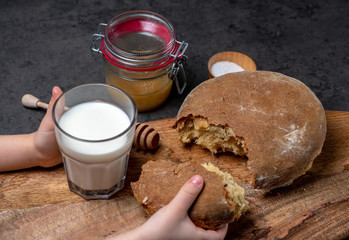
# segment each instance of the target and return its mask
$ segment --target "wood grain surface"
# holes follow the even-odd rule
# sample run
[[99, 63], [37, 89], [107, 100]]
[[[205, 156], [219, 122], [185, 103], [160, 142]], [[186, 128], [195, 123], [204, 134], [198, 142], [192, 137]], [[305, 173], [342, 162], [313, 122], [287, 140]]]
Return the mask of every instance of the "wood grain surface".
[[177, 162], [181, 162], [194, 159], [198, 161], [210, 161], [218, 165], [224, 171], [230, 172], [245, 189], [251, 208], [239, 221], [230, 224], [226, 239], [349, 239], [349, 112], [326, 111], [328, 131], [322, 154], [315, 160], [313, 166], [307, 174], [295, 180], [292, 185], [265, 193], [252, 189], [249, 184], [251, 180], [246, 164], [247, 159], [237, 157], [230, 154], [223, 154], [216, 156], [198, 146], [193, 145], [183, 146], [177, 139], [176, 133], [172, 126], [174, 122], [173, 118], [160, 120], [148, 123], [160, 133], [161, 138], [159, 149], [152, 151], [139, 151], [132, 149], [125, 188], [108, 200], [85, 200], [69, 190], [62, 164], [51, 169], [36, 168], [20, 171], [0, 173], [0, 239], [103, 239], [134, 228], [145, 222], [148, 217], [134, 197], [129, 182], [137, 181], [143, 164], [150, 160], [168, 159]]

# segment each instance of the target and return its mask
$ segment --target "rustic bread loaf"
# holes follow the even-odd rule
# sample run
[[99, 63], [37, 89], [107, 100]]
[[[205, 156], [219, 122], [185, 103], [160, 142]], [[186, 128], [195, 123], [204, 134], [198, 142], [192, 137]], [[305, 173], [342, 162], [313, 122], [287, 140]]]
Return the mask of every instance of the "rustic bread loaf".
[[194, 204], [188, 212], [189, 216], [195, 225], [207, 229], [217, 229], [225, 224], [238, 219], [241, 215], [247, 211], [248, 207], [248, 202], [244, 197], [244, 189], [236, 184], [232, 176], [221, 171], [210, 163], [201, 164], [192, 161], [184, 163], [177, 164], [171, 161], [160, 160], [158, 161], [150, 161], [142, 166], [142, 172], [138, 181], [131, 183], [134, 195], [149, 215], [153, 214], [162, 207], [166, 205], [173, 199], [180, 189], [192, 176], [197, 174], [203, 177], [204, 181], [204, 187]]
[[295, 179], [310, 169], [316, 156], [320, 154], [326, 135], [326, 118], [322, 104], [311, 90], [301, 82], [295, 79], [279, 73], [264, 71], [254, 71], [252, 72], [241, 72], [224, 75], [204, 82], [191, 91], [184, 101], [178, 113], [175, 125], [177, 129], [180, 140], [185, 143], [194, 142], [208, 149], [214, 154], [221, 152], [230, 152], [248, 158], [248, 167], [253, 176], [252, 185], [256, 188], [270, 189], [291, 184]]

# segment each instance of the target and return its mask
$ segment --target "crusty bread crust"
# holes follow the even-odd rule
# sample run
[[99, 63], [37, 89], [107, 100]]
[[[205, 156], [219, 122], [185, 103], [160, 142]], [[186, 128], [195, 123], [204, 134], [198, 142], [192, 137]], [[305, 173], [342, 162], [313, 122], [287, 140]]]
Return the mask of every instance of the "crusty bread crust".
[[243, 140], [247, 153], [249, 170], [254, 176], [253, 187], [258, 188], [269, 189], [289, 185], [298, 177], [311, 168], [313, 161], [321, 152], [327, 131], [325, 114], [322, 104], [311, 90], [303, 83], [295, 79], [279, 73], [264, 71], [246, 71], [226, 75], [205, 81], [191, 91], [183, 103], [178, 113], [175, 125], [180, 132], [188, 118], [205, 118], [208, 124], [217, 126], [230, 127], [236, 136]]
[[[150, 161], [142, 166], [142, 173], [138, 181], [130, 183], [134, 194], [138, 202], [140, 202], [145, 210], [150, 216], [162, 207], [166, 205], [173, 199], [180, 189], [192, 176], [197, 174], [203, 177], [204, 181], [204, 188], [195, 202], [188, 212], [190, 218], [196, 226], [206, 229], [218, 229], [223, 225], [239, 218], [241, 214], [239, 211], [239, 216], [235, 216], [235, 207], [234, 202], [227, 202], [227, 192], [223, 183], [220, 179], [219, 175], [214, 172], [208, 171], [199, 163], [192, 161], [178, 164], [171, 161], [160, 160], [158, 161]], [[248, 206], [244, 206], [243, 213], [247, 210]]]

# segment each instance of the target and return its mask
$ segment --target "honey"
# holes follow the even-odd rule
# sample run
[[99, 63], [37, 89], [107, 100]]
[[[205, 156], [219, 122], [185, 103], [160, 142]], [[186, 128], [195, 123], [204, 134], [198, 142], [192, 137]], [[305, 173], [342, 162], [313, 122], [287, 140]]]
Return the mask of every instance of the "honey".
[[[168, 74], [169, 70], [159, 76], [157, 76], [160, 72], [165, 70], [160, 70], [153, 72], [134, 72], [122, 69], [117, 68], [108, 61], [104, 60], [105, 64], [106, 82], [108, 84], [119, 88], [123, 90], [128, 93], [135, 102], [138, 110], [140, 112], [150, 111], [155, 109], [162, 105], [168, 97], [171, 91], [173, 82], [170, 78]], [[143, 80], [139, 80], [135, 77], [145, 78]], [[130, 76], [127, 78], [124, 76]], [[133, 79], [130, 78], [132, 75]]]
[[[185, 53], [188, 43], [177, 41], [173, 27], [165, 18], [157, 14], [146, 11], [133, 11], [119, 15], [108, 22], [108, 24], [100, 24], [100, 27], [105, 27], [104, 33], [100, 28], [97, 34], [94, 34], [91, 49], [96, 52], [103, 54], [105, 70], [106, 83], [119, 88], [123, 90], [130, 95], [135, 102], [139, 112], [154, 110], [163, 104], [169, 96], [174, 81], [178, 92], [181, 95], [186, 85], [186, 80], [183, 68], [183, 63], [186, 59]], [[181, 87], [179, 81], [179, 76], [181, 76], [183, 82]], [[96, 41], [100, 41], [100, 46], [97, 46]]]

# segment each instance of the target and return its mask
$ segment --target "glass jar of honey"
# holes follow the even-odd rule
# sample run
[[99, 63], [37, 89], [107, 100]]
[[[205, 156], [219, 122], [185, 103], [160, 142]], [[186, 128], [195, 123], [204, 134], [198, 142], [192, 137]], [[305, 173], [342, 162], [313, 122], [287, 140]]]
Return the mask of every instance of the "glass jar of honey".
[[103, 54], [103, 58], [105, 67], [106, 83], [122, 89], [132, 97], [136, 104], [139, 112], [149, 111], [155, 109], [164, 103], [170, 93], [174, 81], [178, 92], [181, 95], [186, 85], [186, 79], [183, 67], [183, 62], [188, 58], [184, 55], [189, 43], [177, 41], [173, 25], [163, 17], [155, 13], [147, 11], [132, 11], [121, 14], [110, 20], [107, 24], [101, 23], [98, 28], [97, 33], [93, 34], [91, 46], [91, 50], [98, 53]]

